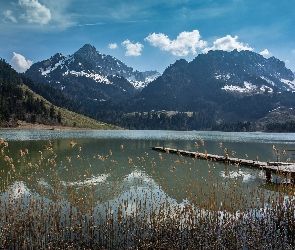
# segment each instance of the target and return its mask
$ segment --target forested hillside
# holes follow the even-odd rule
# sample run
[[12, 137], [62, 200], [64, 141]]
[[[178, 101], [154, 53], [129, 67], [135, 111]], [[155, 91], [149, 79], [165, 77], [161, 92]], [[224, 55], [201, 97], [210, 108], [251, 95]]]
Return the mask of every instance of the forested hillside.
[[56, 111], [53, 105], [46, 107], [43, 99], [34, 98], [32, 92], [26, 90], [21, 86], [25, 82], [30, 82], [26, 77], [21, 75], [11, 68], [11, 66], [3, 60], [0, 60], [0, 126], [5, 127], [13, 127], [17, 126], [17, 121], [20, 120], [25, 121], [31, 123], [54, 124], [61, 124], [62, 121], [60, 112], [56, 112]]
[[76, 103], [66, 96], [59, 90], [47, 85], [36, 83], [25, 75], [17, 73], [5, 60], [0, 59], [0, 127], [17, 127], [21, 121], [34, 124], [55, 125], [63, 125], [72, 127], [101, 129], [119, 129], [119, 127], [111, 126], [78, 114], [72, 111], [78, 110]]

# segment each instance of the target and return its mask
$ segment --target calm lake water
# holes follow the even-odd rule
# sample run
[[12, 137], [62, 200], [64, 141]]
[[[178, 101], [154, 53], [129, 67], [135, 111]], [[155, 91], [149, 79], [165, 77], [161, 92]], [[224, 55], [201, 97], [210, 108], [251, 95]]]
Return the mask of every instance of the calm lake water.
[[[49, 200], [53, 199], [57, 188], [65, 202], [70, 201], [70, 190], [74, 189], [77, 194], [83, 194], [87, 196], [91, 189], [92, 195], [91, 199], [97, 210], [103, 211], [106, 205], [111, 206], [115, 214], [117, 205], [125, 200], [131, 200], [125, 213], [131, 213], [138, 201], [144, 198], [150, 202], [147, 206], [147, 210], [151, 209], [152, 204], [161, 204], [168, 200], [170, 205], [176, 207], [191, 203], [197, 207], [212, 201], [208, 198], [213, 191], [217, 203], [223, 199], [225, 191], [232, 192], [242, 197], [253, 197], [252, 190], [264, 190], [269, 197], [278, 190], [276, 184], [266, 184], [263, 171], [246, 167], [228, 166], [228, 165], [169, 154], [161, 154], [149, 148], [153, 146], [162, 146], [179, 149], [224, 155], [224, 149], [228, 148], [230, 156], [234, 150], [236, 157], [254, 159], [275, 161], [277, 157], [272, 145], [278, 149], [280, 160], [284, 161], [288, 158], [294, 160], [293, 152], [288, 150], [294, 150], [295, 134], [251, 133], [232, 133], [197, 131], [184, 132], [174, 131], [75, 131], [25, 130], [0, 130], [0, 137], [8, 141], [9, 147], [5, 151], [13, 160], [15, 171], [19, 176], [13, 178], [2, 194], [2, 199], [11, 195], [16, 197], [27, 194], [31, 195], [43, 195]], [[9, 179], [12, 171], [8, 163], [1, 160], [2, 179]], [[25, 151], [29, 153], [22, 157], [18, 154], [20, 150]], [[287, 150], [285, 155], [280, 154], [283, 150]], [[70, 146], [71, 141], [75, 143], [74, 147]]]

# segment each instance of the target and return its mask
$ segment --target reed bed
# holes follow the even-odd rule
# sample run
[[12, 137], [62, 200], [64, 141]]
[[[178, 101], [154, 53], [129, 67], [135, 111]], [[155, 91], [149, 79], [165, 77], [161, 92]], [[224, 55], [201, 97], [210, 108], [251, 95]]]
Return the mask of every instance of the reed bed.
[[[134, 159], [127, 156], [119, 163], [111, 150], [108, 155], [97, 154], [91, 157], [83, 157], [83, 148], [73, 141], [69, 142], [70, 155], [60, 161], [51, 141], [40, 150], [38, 159], [32, 162], [28, 149], [20, 149], [18, 157], [14, 159], [9, 157], [9, 144], [1, 139], [2, 170], [0, 174], [1, 182], [0, 223], [0, 249], [190, 249], [292, 249], [295, 244], [295, 205], [293, 184], [288, 185], [282, 184], [277, 186], [275, 191], [268, 190], [264, 185], [271, 185], [262, 180], [262, 186], [258, 188], [245, 185], [239, 177], [229, 179], [225, 182], [215, 178], [211, 173], [214, 168], [218, 167], [216, 162], [206, 162], [206, 167], [200, 167], [200, 160], [166, 154], [145, 154]], [[129, 174], [123, 176], [115, 169], [126, 168]], [[22, 163], [25, 167], [24, 171], [19, 171], [17, 163]], [[228, 171], [239, 171], [240, 166], [232, 166]], [[167, 178], [172, 179], [175, 186], [167, 182]], [[61, 173], [67, 173], [66, 178], [61, 179]], [[119, 146], [124, 153], [124, 146]]]

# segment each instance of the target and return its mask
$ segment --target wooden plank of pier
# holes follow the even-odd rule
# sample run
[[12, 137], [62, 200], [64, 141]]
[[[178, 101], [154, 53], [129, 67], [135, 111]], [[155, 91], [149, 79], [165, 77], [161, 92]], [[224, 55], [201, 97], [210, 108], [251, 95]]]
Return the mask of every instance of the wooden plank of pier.
[[251, 160], [247, 159], [237, 158], [222, 156], [214, 154], [195, 152], [188, 151], [168, 148], [162, 147], [151, 147], [152, 150], [160, 151], [161, 152], [177, 154], [196, 158], [203, 159], [230, 164], [235, 164], [254, 167], [266, 171], [266, 175], [267, 179], [270, 179], [271, 175], [271, 173], [277, 173], [286, 175], [290, 175], [294, 180], [295, 178], [295, 165], [294, 163], [272, 162], [264, 162], [256, 160]]

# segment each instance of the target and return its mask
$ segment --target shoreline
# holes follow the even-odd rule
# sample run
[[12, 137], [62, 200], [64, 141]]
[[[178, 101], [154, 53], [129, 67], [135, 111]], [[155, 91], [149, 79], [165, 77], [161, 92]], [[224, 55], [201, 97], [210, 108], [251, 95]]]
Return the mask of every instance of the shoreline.
[[18, 126], [16, 127], [0, 127], [0, 130], [93, 130], [92, 128], [88, 128], [72, 127], [68, 126], [52, 125], [36, 124], [32, 124], [23, 122], [19, 122]]

